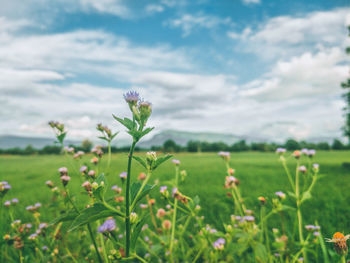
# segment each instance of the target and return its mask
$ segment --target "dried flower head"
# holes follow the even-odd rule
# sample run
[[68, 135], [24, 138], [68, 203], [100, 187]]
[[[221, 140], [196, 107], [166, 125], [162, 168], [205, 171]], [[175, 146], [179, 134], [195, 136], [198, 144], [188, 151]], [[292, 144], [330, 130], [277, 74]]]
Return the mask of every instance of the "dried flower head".
[[330, 242], [334, 243], [334, 247], [336, 252], [340, 255], [347, 255], [348, 252], [347, 241], [350, 237], [350, 235], [343, 236], [345, 235], [339, 232], [336, 232], [333, 236], [333, 238], [331, 239], [326, 239], [326, 242]]

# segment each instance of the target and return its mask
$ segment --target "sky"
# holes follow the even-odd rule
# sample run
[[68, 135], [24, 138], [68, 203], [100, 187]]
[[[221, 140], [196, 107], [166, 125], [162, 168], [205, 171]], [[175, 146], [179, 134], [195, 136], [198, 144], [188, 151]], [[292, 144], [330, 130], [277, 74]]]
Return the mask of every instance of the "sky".
[[46, 122], [57, 120], [65, 123], [69, 132], [68, 138], [75, 139], [90, 138], [97, 135], [95, 128], [100, 121], [115, 130], [124, 130], [112, 119], [112, 113], [119, 116], [130, 115], [127, 104], [123, 101], [123, 94], [129, 90], [137, 90], [144, 99], [153, 103], [153, 113], [148, 125], [156, 126], [155, 132], [170, 129], [199, 132], [216, 132], [255, 137], [278, 141], [288, 138], [302, 139], [321, 138], [340, 138], [343, 122], [342, 109], [344, 105], [340, 83], [349, 77], [349, 59], [345, 54], [345, 47], [350, 45], [347, 28], [350, 23], [350, 6], [348, 0], [283, 0], [222, 0], [218, 1], [200, 0], [160, 0], [156, 1], [136, 0], [15, 0], [9, 1], [1, 0], [0, 19], [0, 134], [45, 137], [53, 136]]

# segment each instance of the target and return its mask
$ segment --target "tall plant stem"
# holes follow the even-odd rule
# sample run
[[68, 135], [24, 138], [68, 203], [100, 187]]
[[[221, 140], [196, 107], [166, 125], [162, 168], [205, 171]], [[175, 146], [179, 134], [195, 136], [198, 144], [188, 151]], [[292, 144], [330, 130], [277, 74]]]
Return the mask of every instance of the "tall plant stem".
[[111, 156], [111, 141], [108, 141], [108, 155], [107, 170], [109, 174], [110, 171]]
[[[87, 225], [89, 232], [90, 237], [92, 241], [98, 258], [99, 262], [100, 263], [102, 263], [103, 262], [96, 243], [95, 238], [92, 231], [90, 224], [88, 223]], [[67, 188], [65, 188], [67, 196], [69, 201], [72, 205], [75, 211], [79, 214], [81, 213], [75, 205], [71, 198], [71, 197]]]
[[131, 174], [131, 170], [132, 158], [134, 150], [136, 143], [136, 141], [134, 140], [131, 146], [128, 157], [127, 179], [126, 186], [125, 196], [126, 202], [126, 216], [125, 220], [126, 238], [126, 257], [128, 258], [130, 255], [130, 207], [130, 188]]
[[[174, 203], [174, 209], [172, 223], [171, 237], [169, 250], [170, 254], [170, 257], [173, 259], [172, 251], [173, 249], [175, 237], [175, 233], [176, 217], [177, 209], [178, 199], [175, 198]], [[175, 183], [175, 187], [177, 187], [178, 186], [178, 182], [179, 168], [180, 167], [176, 166]]]
[[293, 190], [294, 191], [296, 190], [295, 187], [294, 183], [292, 179], [292, 177], [288, 168], [285, 160], [284, 157], [281, 157], [282, 164], [286, 172], [290, 183]]
[[300, 188], [299, 177], [299, 167], [300, 163], [298, 159], [296, 169], [295, 190], [297, 206], [297, 211], [298, 225], [299, 239], [303, 246], [302, 251], [304, 259], [304, 262], [307, 262], [307, 254], [304, 248], [304, 241], [302, 223], [301, 204], [300, 191], [299, 186]]

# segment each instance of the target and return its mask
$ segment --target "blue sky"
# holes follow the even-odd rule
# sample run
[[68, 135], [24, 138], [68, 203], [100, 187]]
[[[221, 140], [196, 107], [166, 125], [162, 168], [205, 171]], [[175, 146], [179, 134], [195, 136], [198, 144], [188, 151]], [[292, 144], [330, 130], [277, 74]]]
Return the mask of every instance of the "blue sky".
[[348, 44], [346, 25], [350, 24], [350, 9], [347, 1], [295, 1], [249, 0], [211, 1], [161, 0], [157, 1], [87, 0], [30, 0], [26, 1], [14, 0], [2, 4], [0, 11], [0, 80], [0, 120], [7, 125], [0, 126], [0, 134], [15, 134], [33, 136], [47, 136], [51, 135], [46, 123], [53, 118], [67, 123], [71, 138], [82, 138], [96, 135], [94, 126], [101, 121], [115, 129], [120, 128], [112, 121], [111, 114], [127, 114], [127, 107], [122, 101], [122, 95], [126, 90], [135, 89], [154, 104], [154, 112], [151, 124], [157, 127], [158, 132], [165, 129], [220, 132], [257, 137], [278, 141], [291, 137], [299, 139], [340, 137], [343, 120], [340, 82], [349, 76], [348, 59], [343, 50]]

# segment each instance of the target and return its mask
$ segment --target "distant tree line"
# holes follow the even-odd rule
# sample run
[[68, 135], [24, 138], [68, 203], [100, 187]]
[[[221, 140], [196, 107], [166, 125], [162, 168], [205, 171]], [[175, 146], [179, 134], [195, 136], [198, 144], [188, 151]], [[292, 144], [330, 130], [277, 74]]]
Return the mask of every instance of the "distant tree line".
[[[261, 143], [253, 142], [248, 144], [244, 139], [230, 145], [222, 142], [213, 142], [189, 141], [186, 146], [177, 145], [174, 140], [168, 140], [164, 142], [162, 146], [153, 146], [149, 149], [145, 148], [136, 147], [135, 151], [146, 151], [150, 150], [154, 151], [173, 152], [213, 152], [224, 151], [237, 152], [248, 151], [271, 152], [275, 151], [279, 147], [283, 147], [290, 151], [305, 148], [319, 150], [350, 150], [350, 145], [343, 144], [340, 140], [336, 139], [330, 144], [328, 142], [312, 143], [304, 141], [297, 141], [293, 139], [289, 139], [283, 144], [260, 142]], [[0, 149], [0, 154], [24, 155], [43, 154], [61, 154], [61, 146], [46, 146], [40, 149], [37, 149], [29, 145], [23, 149], [18, 147], [7, 149]], [[74, 147], [76, 153], [78, 151], [90, 152], [93, 146], [92, 142], [88, 140], [84, 140], [81, 145], [69, 145], [69, 147]], [[112, 146], [111, 149], [112, 153], [125, 152], [129, 152], [129, 146], [120, 147]], [[108, 152], [107, 146], [102, 148], [105, 153]]]
[[283, 144], [272, 143], [264, 142], [259, 142], [261, 143], [253, 142], [248, 144], [245, 140], [241, 140], [231, 145], [221, 142], [213, 142], [213, 143], [197, 141], [189, 141], [186, 146], [182, 146], [177, 144], [172, 140], [168, 140], [164, 142], [163, 146], [155, 146], [151, 147], [151, 150], [169, 152], [211, 152], [226, 151], [235, 152], [250, 151], [271, 152], [275, 151], [279, 147], [285, 148], [290, 151], [305, 148], [319, 150], [343, 150], [350, 149], [350, 145], [344, 145], [339, 139], [335, 139], [332, 144], [327, 143], [329, 142], [312, 143], [304, 141], [297, 141], [293, 139], [289, 139]]

